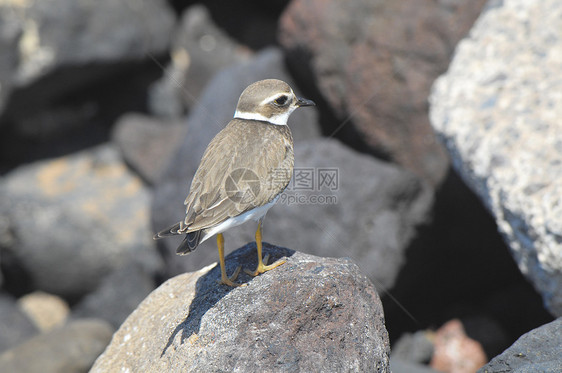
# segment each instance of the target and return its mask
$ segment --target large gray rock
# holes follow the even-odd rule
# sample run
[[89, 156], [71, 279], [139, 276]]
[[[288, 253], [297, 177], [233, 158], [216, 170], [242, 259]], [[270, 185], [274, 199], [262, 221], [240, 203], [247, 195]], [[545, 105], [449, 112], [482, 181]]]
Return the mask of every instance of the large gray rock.
[[559, 32], [562, 28], [562, 3], [555, 0], [532, 2], [521, 0], [492, 1], [473, 29], [469, 38], [460, 43], [449, 71], [436, 82], [431, 98], [431, 121], [452, 156], [454, 166], [468, 184], [479, 196], [495, 217], [500, 231], [504, 236], [520, 269], [530, 280], [541, 294], [548, 309], [556, 316], [562, 315], [562, 146], [562, 108], [560, 104], [562, 88], [562, 39]]
[[175, 31], [172, 39], [170, 64], [166, 67], [164, 76], [151, 87], [149, 105], [153, 114], [165, 117], [179, 117], [197, 102], [206, 85], [216, 73], [227, 66], [240, 63], [249, 59], [251, 54], [250, 50], [238, 44], [215, 25], [207, 8], [201, 4], [195, 4], [184, 11]]
[[106, 322], [93, 319], [72, 322], [46, 333], [37, 336], [5, 352], [0, 355], [0, 371], [4, 372], [53, 373], [70, 373], [87, 372], [95, 360], [104, 349], [111, 338], [113, 330]]
[[112, 141], [119, 148], [124, 159], [143, 179], [152, 184], [158, 182], [178, 147], [182, 142], [187, 125], [184, 120], [163, 120], [138, 113], [128, 113], [119, 118], [112, 130]]
[[554, 373], [562, 371], [562, 356], [561, 352], [562, 340], [562, 317], [558, 319], [531, 331], [522, 336], [510, 347], [501, 354], [495, 357], [487, 364], [478, 371], [478, 373], [533, 373], [537, 372]]
[[117, 329], [127, 317], [155, 287], [155, 281], [152, 275], [137, 263], [133, 262], [115, 270], [109, 275], [105, 277], [98, 288], [86, 296], [72, 309], [72, 318], [91, 318], [102, 319], [108, 322]]
[[[151, 271], [159, 270], [161, 262], [151, 238], [148, 218], [149, 194], [142, 182], [127, 169], [115, 149], [110, 146], [102, 146], [87, 151], [51, 160], [39, 162], [16, 169], [5, 176], [0, 184], [0, 214], [6, 217], [0, 221], [4, 226], [0, 230], [6, 237], [0, 238], [1, 248], [12, 261], [8, 265], [20, 268], [30, 282], [26, 285], [30, 288], [68, 297], [76, 297], [96, 288], [105, 275], [127, 263], [133, 255]], [[25, 279], [12, 279], [12, 284]]]
[[319, 95], [327, 102], [337, 118], [330, 132], [358, 148], [362, 148], [396, 162], [434, 184], [439, 184], [447, 173], [448, 161], [442, 145], [436, 140], [427, 117], [427, 99], [432, 83], [447, 67], [456, 43], [466, 34], [477, 17], [485, 0], [463, 0], [445, 1], [423, 0], [358, 0], [354, 1], [324, 0], [295, 0], [290, 2], [280, 21], [280, 41], [287, 52], [288, 60], [301, 78], [317, 88]]
[[[285, 255], [288, 262], [251, 280], [245, 273], [238, 281], [247, 282], [247, 286], [234, 288], [216, 284], [221, 275], [218, 267], [207, 267], [197, 272], [183, 274], [167, 281], [144, 300], [114, 335], [111, 343], [95, 363], [91, 372], [137, 371], [186, 372], [216, 372], [231, 371], [254, 372], [272, 371], [283, 372], [338, 372], [342, 371], [363, 372], [389, 372], [389, 342], [385, 328], [382, 306], [374, 287], [352, 262], [347, 259], [320, 258], [265, 244], [264, 250], [276, 260]], [[229, 255], [226, 260], [229, 274], [238, 264], [252, 269], [256, 264], [255, 245], [250, 244]]]
[[13, 78], [15, 66], [17, 66], [18, 54], [18, 44], [19, 38], [22, 32], [22, 26], [17, 17], [14, 17], [15, 13], [15, 9], [9, 9], [4, 5], [0, 4], [0, 49], [3, 53], [0, 53], [0, 113], [1, 113], [7, 97], [8, 97], [14, 83]]
[[166, 0], [132, 2], [107, 0], [52, 0], [48, 1], [0, 1], [0, 130], [0, 167], [9, 169], [21, 163], [28, 163], [37, 159], [62, 155], [106, 141], [108, 124], [112, 123], [118, 112], [144, 109], [146, 99], [146, 86], [160, 74], [157, 58], [166, 53], [175, 18]]
[[[416, 236], [419, 226], [429, 221], [428, 216], [433, 200], [433, 193], [430, 187], [414, 175], [402, 169], [355, 152], [333, 139], [318, 139], [295, 144], [295, 169], [294, 180], [273, 208], [269, 211], [264, 223], [264, 239], [279, 245], [302, 248], [304, 252], [316, 255], [338, 257], [350, 257], [357, 262], [363, 272], [373, 281], [380, 291], [391, 287], [403, 263], [405, 250]], [[167, 247], [168, 253], [167, 264], [173, 273], [179, 273], [217, 260], [217, 250], [213, 238], [206, 241], [189, 257], [179, 257], [174, 254], [178, 241], [167, 239], [162, 241]], [[256, 224], [251, 222], [225, 233], [227, 250], [253, 240]], [[183, 189], [190, 176], [180, 182]], [[174, 208], [184, 210], [180, 201]]]
[[0, 13], [8, 15], [14, 24], [3, 25], [1, 38], [11, 40], [15, 29], [19, 29], [17, 44], [12, 42], [12, 48], [17, 48], [17, 58], [12, 60], [13, 75], [9, 77], [16, 86], [25, 86], [64, 66], [91, 64], [144, 59], [147, 53], [156, 54], [162, 53], [167, 47], [174, 22], [174, 15], [164, 0], [142, 1], [134, 7], [125, 2], [109, 0], [51, 0], [38, 2], [10, 1], [0, 3]]
[[22, 309], [19, 308], [15, 299], [4, 293], [0, 293], [0, 353], [14, 346], [23, 342], [27, 339], [38, 333], [38, 330]]

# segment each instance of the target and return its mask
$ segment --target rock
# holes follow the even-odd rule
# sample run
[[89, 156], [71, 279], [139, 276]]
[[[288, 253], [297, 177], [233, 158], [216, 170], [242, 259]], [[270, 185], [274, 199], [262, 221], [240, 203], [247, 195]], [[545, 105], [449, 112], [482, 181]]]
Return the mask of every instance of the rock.
[[113, 330], [106, 322], [92, 319], [76, 321], [30, 339], [26, 342], [5, 352], [0, 355], [0, 372], [27, 372], [60, 373], [87, 372], [96, 358], [104, 349], [111, 338]]
[[73, 318], [93, 318], [102, 319], [110, 323], [113, 327], [117, 329], [127, 317], [139, 304], [155, 287], [155, 282], [152, 276], [138, 263], [133, 262], [115, 270], [111, 274], [104, 278], [100, 285], [96, 290], [85, 297], [73, 308], [72, 315]]
[[248, 60], [251, 54], [249, 50], [239, 45], [215, 25], [207, 8], [201, 4], [195, 4], [186, 9], [183, 13], [179, 24], [174, 32], [172, 43], [171, 62], [166, 68], [165, 75], [153, 85], [150, 91], [150, 107], [153, 114], [163, 117], [177, 118], [182, 116], [186, 110], [196, 104], [198, 99], [206, 85], [217, 72], [230, 65], [237, 64]]
[[0, 4], [0, 49], [2, 52], [0, 55], [0, 113], [2, 112], [6, 99], [11, 91], [14, 82], [12, 81], [14, 72], [14, 67], [17, 63], [18, 57], [18, 44], [19, 38], [22, 32], [22, 24], [14, 15], [17, 3], [15, 3], [12, 9], [6, 9], [6, 5]]
[[15, 299], [3, 292], [0, 295], [0, 352], [3, 352], [11, 347], [21, 343], [39, 332], [33, 323], [22, 310], [18, 307]]
[[152, 184], [160, 180], [161, 175], [169, 163], [177, 147], [179, 146], [184, 135], [186, 125], [180, 121], [169, 121], [161, 120], [138, 113], [130, 113], [122, 116], [115, 125], [112, 135], [112, 140], [119, 148], [125, 160], [143, 179]]
[[329, 132], [337, 135], [352, 145], [396, 162], [434, 184], [439, 184], [447, 171], [448, 162], [442, 147], [435, 139], [427, 118], [427, 99], [432, 83], [446, 68], [456, 44], [467, 32], [478, 15], [485, 0], [432, 1], [374, 1], [367, 0], [351, 2], [312, 0], [294, 0], [287, 8], [280, 22], [280, 41], [286, 51], [290, 64], [300, 77], [316, 87], [320, 96], [333, 108], [337, 121]]
[[48, 2], [22, 1], [4, 1], [0, 3], [0, 48], [2, 52], [0, 59], [0, 103], [0, 128], [2, 132], [0, 139], [0, 168], [12, 168], [21, 163], [27, 163], [41, 158], [58, 156], [106, 141], [108, 123], [113, 123], [117, 112], [140, 110], [145, 106], [147, 80], [156, 79], [155, 72], [161, 74], [160, 68], [153, 62], [166, 51], [175, 18], [165, 0], [148, 1], [137, 6], [111, 0], [53, 0]]
[[428, 364], [434, 352], [434, 346], [431, 339], [432, 337], [430, 333], [426, 331], [419, 331], [414, 333], [406, 333], [399, 338], [393, 345], [391, 357], [399, 360], [403, 362], [418, 363]]
[[[356, 153], [335, 140], [319, 139], [295, 144], [296, 171], [293, 182], [268, 214], [264, 222], [264, 239], [277, 244], [292, 247], [301, 247], [303, 251], [315, 255], [352, 258], [381, 291], [391, 287], [404, 260], [405, 250], [416, 236], [418, 227], [428, 222], [433, 196], [430, 187], [412, 174], [368, 156]], [[217, 260], [217, 251], [214, 240], [210, 239], [201, 245], [196, 252], [188, 257], [179, 257], [174, 253], [178, 243], [173, 240], [161, 240], [167, 245], [167, 264], [172, 273], [179, 273]], [[227, 250], [253, 240], [256, 223], [248, 223], [225, 233]]]
[[94, 2], [87, 0], [74, 1], [64, 0], [53, 0], [49, 3], [37, 2], [10, 2], [2, 4], [0, 13], [9, 13], [17, 25], [10, 24], [3, 28], [3, 38], [12, 36], [14, 29], [19, 29], [17, 44], [12, 40], [11, 46], [18, 49], [12, 79], [16, 86], [25, 86], [37, 81], [55, 70], [64, 66], [83, 65], [97, 63], [114, 63], [125, 60], [144, 59], [147, 53], [154, 54], [162, 53], [167, 47], [174, 20], [173, 14], [164, 0], [157, 0], [144, 3], [140, 7], [131, 8], [127, 3], [104, 0]]
[[558, 32], [562, 27], [561, 13], [562, 5], [556, 1], [529, 2], [522, 0], [508, 0], [503, 2], [493, 1], [476, 24], [469, 37], [460, 44], [448, 72], [436, 82], [431, 98], [431, 122], [452, 156], [454, 167], [494, 215], [499, 229], [504, 236], [520, 269], [542, 295], [547, 308], [555, 315], [562, 316], [562, 206], [559, 202], [562, 191], [562, 167], [560, 163], [562, 148], [562, 127], [558, 119], [562, 116], [562, 108], [558, 104], [562, 90], [562, 43]]
[[478, 373], [496, 373], [505, 372], [522, 373], [545, 372], [558, 372], [562, 371], [562, 356], [560, 353], [560, 347], [562, 344], [562, 318], [558, 318], [550, 323], [542, 326], [527, 333], [522, 336], [510, 347], [479, 370]]
[[[220, 276], [220, 268], [208, 266], [197, 272], [183, 274], [167, 281], [144, 300], [115, 334], [110, 345], [94, 364], [91, 372], [124, 371], [209, 372], [232, 371], [254, 372], [275, 370], [281, 372], [312, 371], [350, 371], [389, 372], [388, 358], [389, 348], [382, 307], [374, 287], [349, 259], [320, 258], [265, 244], [263, 249], [276, 260], [285, 255], [288, 262], [251, 280], [245, 273], [239, 279], [249, 286], [234, 288], [219, 285], [215, 282]], [[239, 265], [249, 268], [256, 266], [255, 245], [249, 244], [225, 258], [229, 274]]]
[[404, 361], [398, 358], [391, 357], [390, 365], [392, 373], [438, 373], [438, 371], [432, 369], [425, 365], [414, 363], [408, 361]]
[[10, 268], [21, 268], [19, 278], [6, 278], [6, 283], [10, 282], [26, 289], [35, 289], [70, 298], [77, 297], [96, 288], [105, 275], [118, 268], [134, 256], [152, 272], [160, 268], [161, 260], [155, 252], [148, 222], [149, 193], [140, 180], [130, 173], [119, 157], [116, 150], [107, 145], [76, 154], [36, 163], [16, 169], [5, 176], [0, 185], [0, 214], [6, 217], [7, 226], [0, 230], [11, 235], [7, 238], [0, 238], [0, 242], [11, 242], [1, 249], [11, 258]]
[[[283, 62], [283, 56], [280, 50], [271, 48], [257, 54], [254, 58], [247, 63], [240, 64], [226, 69], [216, 75], [206, 88], [198, 104], [189, 115], [187, 133], [180, 148], [176, 152], [156, 188], [154, 194], [152, 215], [154, 231], [161, 229], [178, 221], [186, 215], [183, 203], [188, 191], [191, 180], [199, 164], [201, 158], [208, 144], [212, 139], [232, 118], [240, 95], [247, 86], [256, 81], [267, 78], [276, 78], [286, 81], [296, 90], [298, 89], [286, 71]], [[291, 116], [289, 122], [295, 142], [320, 136], [317, 113], [313, 107], [295, 111]], [[174, 252], [177, 245], [174, 239], [160, 241], [167, 251]], [[194, 270], [211, 261], [197, 262], [188, 270]]]
[[[501, 332], [493, 335], [485, 329], [487, 338], [482, 338], [468, 325], [464, 326], [468, 335], [482, 344], [488, 356], [495, 356], [506, 348], [522, 334], [552, 320], [552, 316], [546, 311], [538, 294], [524, 277], [511, 257], [509, 250], [498, 231], [494, 219], [481, 203], [477, 195], [471, 192], [453, 170], [436, 192], [431, 226], [422, 228], [412, 248], [406, 251], [406, 260], [392, 288], [382, 296], [385, 312], [385, 320], [391, 341], [397, 341], [401, 334], [439, 326], [455, 317], [465, 321], [467, 317], [484, 316], [498, 322], [500, 327], [508, 333], [508, 338], [499, 345], [488, 337], [495, 339]], [[516, 307], [519, 312], [509, 312]]]
[[64, 324], [69, 313], [69, 305], [62, 299], [60, 297], [42, 292], [35, 292], [26, 295], [18, 299], [19, 306], [34, 323], [38, 329], [44, 332], [51, 330], [56, 327]]
[[485, 364], [487, 360], [485, 353], [480, 344], [466, 335], [462, 323], [456, 319], [448, 322], [444, 325], [435, 333], [434, 340], [435, 350], [429, 366], [440, 372], [463, 373], [470, 373], [474, 372]]

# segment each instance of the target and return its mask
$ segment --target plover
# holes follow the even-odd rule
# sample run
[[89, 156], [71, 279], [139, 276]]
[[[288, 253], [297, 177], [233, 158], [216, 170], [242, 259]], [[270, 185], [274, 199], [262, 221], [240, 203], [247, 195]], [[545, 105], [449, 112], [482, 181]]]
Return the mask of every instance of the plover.
[[252, 84], [243, 91], [239, 99], [233, 119], [213, 139], [209, 144], [194, 175], [188, 195], [185, 200], [186, 210], [185, 219], [157, 233], [154, 239], [175, 235], [186, 235], [183, 241], [177, 249], [178, 255], [187, 254], [196, 249], [198, 245], [216, 234], [221, 272], [220, 283], [231, 286], [241, 285], [234, 282], [241, 270], [239, 266], [232, 276], [228, 277], [225, 269], [223, 232], [251, 220], [257, 221], [258, 225], [255, 235], [258, 258], [257, 270], [248, 273], [255, 276], [283, 264], [284, 260], [266, 266], [269, 257], [262, 259], [262, 222], [267, 212], [276, 202], [289, 183], [293, 172], [294, 158], [292, 134], [287, 124], [290, 114], [299, 107], [315, 105], [313, 101], [297, 97], [289, 85], [281, 80], [267, 79]]

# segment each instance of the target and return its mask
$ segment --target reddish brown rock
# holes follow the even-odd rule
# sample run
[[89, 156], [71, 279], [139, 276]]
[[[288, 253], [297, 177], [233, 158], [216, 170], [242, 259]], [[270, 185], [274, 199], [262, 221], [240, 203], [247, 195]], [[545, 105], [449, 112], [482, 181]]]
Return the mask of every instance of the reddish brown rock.
[[430, 363], [431, 367], [439, 371], [454, 373], [471, 373], [475, 372], [487, 362], [487, 357], [481, 345], [476, 341], [468, 337], [465, 333], [462, 323], [458, 320], [454, 319], [446, 323], [436, 332], [434, 342], [435, 348], [433, 356]]
[[335, 132], [345, 140], [361, 148], [365, 147], [406, 167], [437, 185], [444, 177], [448, 162], [442, 146], [436, 142], [427, 117], [427, 97], [434, 79], [446, 70], [456, 43], [465, 35], [480, 12], [485, 0], [434, 1], [430, 0], [372, 1], [366, 0], [350, 2], [315, 0], [293, 0], [283, 15], [280, 25], [280, 42], [287, 51], [289, 62], [303, 79], [312, 80], [323, 98], [333, 109], [342, 126], [337, 125], [328, 132]]

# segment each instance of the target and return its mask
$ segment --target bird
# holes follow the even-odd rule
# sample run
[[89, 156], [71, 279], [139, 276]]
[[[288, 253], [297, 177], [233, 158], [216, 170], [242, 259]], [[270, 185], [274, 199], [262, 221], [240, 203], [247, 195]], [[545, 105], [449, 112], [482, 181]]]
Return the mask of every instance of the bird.
[[268, 256], [262, 259], [262, 222], [267, 212], [277, 201], [288, 185], [293, 173], [294, 161], [293, 138], [287, 123], [289, 117], [293, 111], [300, 107], [315, 106], [313, 101], [297, 96], [287, 82], [276, 79], [266, 79], [255, 82], [244, 89], [239, 98], [233, 118], [210, 142], [203, 155], [197, 170], [194, 174], [188, 194], [184, 202], [186, 214], [184, 219], [154, 235], [154, 239], [178, 235], [186, 235], [175, 252], [180, 255], [185, 255], [195, 250], [199, 244], [216, 235], [221, 275], [219, 283], [233, 287], [242, 285], [235, 281], [241, 270], [240, 265], [229, 278], [226, 273], [224, 254], [224, 239], [223, 232], [251, 220], [257, 221], [255, 237], [258, 259], [257, 269], [253, 271], [244, 270], [253, 277], [284, 264], [284, 259], [267, 266]]

